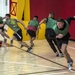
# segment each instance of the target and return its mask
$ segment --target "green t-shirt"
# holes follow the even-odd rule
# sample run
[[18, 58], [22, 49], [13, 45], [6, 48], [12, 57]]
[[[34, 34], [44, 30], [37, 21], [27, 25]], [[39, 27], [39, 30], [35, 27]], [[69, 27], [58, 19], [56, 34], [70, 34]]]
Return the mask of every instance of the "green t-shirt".
[[3, 24], [3, 20], [1, 16], [0, 19], [0, 24]]
[[17, 32], [20, 28], [17, 23], [17, 20], [15, 19], [8, 19], [10, 20], [6, 20], [4, 24], [6, 24], [15, 32]]
[[48, 19], [46, 23], [46, 28], [52, 28], [53, 30], [53, 28], [56, 24], [56, 20], [55, 20], [51, 18], [46, 18]]
[[40, 23], [36, 20], [30, 20], [30, 23], [29, 21], [28, 26], [34, 26], [37, 30], [37, 28], [39, 24]]
[[65, 30], [62, 30], [58, 29], [56, 25], [53, 27], [54, 30], [57, 35], [59, 34], [63, 34], [64, 37], [68, 32], [69, 27], [69, 23], [66, 21], [65, 20], [66, 26], [64, 29]]

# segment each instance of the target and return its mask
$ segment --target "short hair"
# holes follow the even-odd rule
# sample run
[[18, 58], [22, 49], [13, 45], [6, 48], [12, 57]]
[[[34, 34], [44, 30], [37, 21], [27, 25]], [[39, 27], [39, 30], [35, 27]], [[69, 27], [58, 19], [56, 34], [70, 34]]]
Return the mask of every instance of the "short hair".
[[63, 22], [64, 23], [65, 22], [64, 19], [60, 18], [59, 19], [58, 17], [57, 22]]
[[38, 16], [33, 16], [37, 19], [38, 19]]
[[7, 15], [10, 19], [10, 14], [6, 14], [6, 17]]
[[52, 12], [48, 13], [52, 15], [52, 17], [53, 19], [55, 15], [54, 12]]
[[50, 12], [50, 14], [55, 15], [54, 12]]

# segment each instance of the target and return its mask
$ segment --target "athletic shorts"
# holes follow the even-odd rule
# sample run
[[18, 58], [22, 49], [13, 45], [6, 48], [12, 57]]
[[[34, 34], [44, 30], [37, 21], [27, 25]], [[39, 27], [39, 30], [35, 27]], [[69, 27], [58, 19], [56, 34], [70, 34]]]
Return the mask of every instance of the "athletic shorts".
[[31, 30], [27, 30], [27, 33], [32, 37], [36, 37], [36, 32]]
[[15, 33], [12, 35], [16, 37], [18, 41], [22, 41], [23, 36], [22, 35], [22, 30], [21, 29], [19, 30]]
[[68, 33], [61, 39], [57, 39], [59, 44], [61, 45], [64, 44], [68, 44], [70, 36], [70, 34]]
[[4, 30], [4, 26], [2, 27], [0, 27], [0, 32], [3, 32]]

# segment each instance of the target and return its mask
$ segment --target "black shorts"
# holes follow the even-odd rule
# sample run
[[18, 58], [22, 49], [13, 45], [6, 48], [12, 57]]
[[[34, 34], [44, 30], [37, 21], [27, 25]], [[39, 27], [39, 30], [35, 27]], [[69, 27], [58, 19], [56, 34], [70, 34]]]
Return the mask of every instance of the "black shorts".
[[19, 30], [15, 33], [12, 35], [16, 37], [18, 41], [22, 41], [23, 36], [22, 35], [22, 30], [21, 29]]
[[70, 34], [68, 33], [61, 39], [57, 39], [58, 42], [60, 46], [63, 44], [68, 44], [70, 36]]
[[2, 31], [3, 33], [4, 29], [4, 25], [3, 27], [0, 27], [0, 31]]
[[36, 32], [31, 30], [27, 30], [27, 33], [32, 37], [36, 37]]

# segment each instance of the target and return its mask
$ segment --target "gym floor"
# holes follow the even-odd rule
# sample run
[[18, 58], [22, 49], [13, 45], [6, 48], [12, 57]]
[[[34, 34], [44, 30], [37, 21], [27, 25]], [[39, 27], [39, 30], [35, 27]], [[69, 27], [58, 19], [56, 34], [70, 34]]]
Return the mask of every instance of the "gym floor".
[[[19, 49], [20, 45], [18, 42], [14, 41], [14, 46], [10, 47], [4, 46], [6, 47], [0, 47], [0, 75], [61, 75], [59, 74], [64, 75], [75, 75], [75, 43], [74, 41], [70, 41], [68, 47], [68, 51], [73, 59], [74, 61], [73, 68], [70, 72], [67, 68], [67, 63], [65, 58], [63, 57], [56, 57], [55, 55], [49, 46], [46, 40], [36, 40], [34, 41], [35, 45], [30, 53], [26, 52], [27, 48], [23, 47], [22, 49]], [[30, 45], [29, 42], [30, 41], [26, 41], [27, 44]]]

